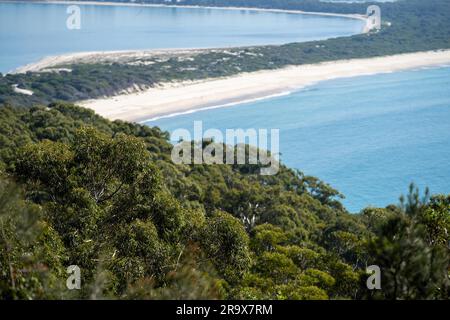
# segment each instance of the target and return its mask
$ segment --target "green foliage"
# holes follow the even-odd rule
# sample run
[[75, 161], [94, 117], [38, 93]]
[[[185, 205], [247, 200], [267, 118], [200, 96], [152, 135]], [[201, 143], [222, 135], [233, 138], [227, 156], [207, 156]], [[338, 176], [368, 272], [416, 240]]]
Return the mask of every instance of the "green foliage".
[[320, 258], [320, 254], [313, 250], [296, 246], [288, 246], [284, 247], [278, 247], [278, 251], [282, 253], [291, 259], [302, 271], [307, 269], [316, 267], [319, 263]]
[[429, 205], [425, 209], [421, 211], [418, 218], [421, 224], [425, 225], [426, 231], [426, 238], [429, 245], [433, 245], [445, 247], [448, 247], [450, 243], [450, 196], [439, 195], [431, 198]]
[[[74, 132], [71, 144], [46, 140], [22, 147], [17, 153], [17, 158], [14, 164], [14, 174], [26, 184], [29, 197], [46, 208], [47, 212], [46, 220], [53, 226], [69, 249], [69, 261], [84, 270], [85, 281], [92, 280], [101, 253], [105, 251], [113, 253], [109, 265], [117, 283], [114, 287], [117, 293], [123, 291], [127, 285], [144, 276], [153, 276], [158, 279], [163, 278], [167, 270], [162, 270], [165, 264], [175, 252], [163, 239], [177, 239], [183, 227], [183, 212], [177, 203], [161, 185], [158, 169], [151, 166], [149, 153], [142, 139], [119, 133], [113, 138], [92, 128], [82, 128]], [[113, 225], [115, 232], [110, 232]]]
[[169, 246], [160, 240], [155, 225], [150, 221], [145, 222], [137, 220], [128, 225], [124, 225], [116, 232], [115, 236], [112, 240], [115, 248], [114, 257], [110, 262], [111, 268], [119, 279], [120, 284], [125, 286], [136, 281], [141, 278], [150, 277], [158, 280], [164, 278], [164, 267], [170, 263]]
[[[72, 105], [53, 104], [48, 107], [21, 108], [1, 107], [0, 129], [0, 160], [3, 177], [0, 181], [0, 264], [0, 293], [2, 298], [14, 299], [68, 298], [179, 299], [257, 299], [448, 298], [448, 236], [450, 199], [442, 195], [422, 199], [413, 187], [404, 205], [364, 209], [360, 215], [349, 215], [338, 201], [338, 193], [319, 180], [281, 166], [277, 176], [260, 176], [251, 167], [219, 165], [175, 165], [170, 160], [171, 147], [167, 134], [158, 129], [119, 121], [111, 122], [97, 116], [90, 111]], [[368, 292], [365, 287], [365, 266], [377, 263], [382, 269], [382, 292]], [[65, 289], [66, 267], [74, 263], [82, 270], [82, 290], [73, 293]]]
[[291, 280], [295, 278], [299, 270], [291, 259], [284, 255], [280, 253], [274, 252], [264, 252], [258, 259], [258, 261], [255, 266], [255, 271], [263, 277], [273, 279], [274, 282], [282, 284], [286, 284]]
[[202, 234], [201, 245], [206, 253], [211, 259], [213, 264], [221, 275], [228, 281], [235, 282], [249, 269], [251, 262], [248, 245], [249, 240], [246, 232], [239, 220], [224, 212], [216, 212], [212, 218], [210, 218]]
[[180, 267], [175, 269], [168, 274], [165, 280], [168, 283], [163, 287], [157, 287], [152, 279], [145, 278], [138, 281], [127, 289], [127, 298], [132, 299], [153, 299], [176, 300], [180, 299], [187, 300], [195, 300], [200, 299], [205, 300], [223, 298], [224, 294], [223, 282], [216, 278], [214, 271], [210, 267], [202, 265], [200, 268], [198, 262], [200, 251], [195, 247], [188, 247], [183, 261], [179, 261]]
[[287, 241], [287, 234], [280, 228], [270, 224], [263, 224], [258, 226], [253, 229], [254, 236], [252, 237], [251, 246], [255, 253], [260, 254], [266, 251], [274, 251], [277, 246], [282, 243]]
[[328, 291], [334, 286], [335, 282], [336, 282], [334, 278], [327, 273], [316, 269], [308, 269], [302, 274], [298, 277], [298, 281], [305, 287], [314, 286], [321, 288], [326, 291]]
[[402, 201], [403, 211], [388, 219], [379, 232], [379, 236], [369, 243], [368, 249], [372, 262], [380, 267], [382, 271], [382, 279], [383, 291], [371, 295], [375, 298], [400, 299], [425, 299], [448, 298], [449, 280], [448, 274], [449, 262], [449, 251], [445, 233], [450, 213], [449, 204], [444, 197], [435, 197], [431, 204], [426, 203], [426, 197], [419, 201], [419, 192], [411, 185], [406, 204]]
[[389, 221], [383, 229], [383, 236], [371, 243], [369, 247], [369, 251], [375, 264], [379, 265], [382, 271], [382, 297], [389, 299], [429, 299], [439, 297], [446, 294], [445, 291], [448, 286], [448, 255], [439, 248], [435, 247], [430, 247], [423, 239], [423, 234], [422, 229], [409, 221], [404, 217], [396, 217]]
[[60, 283], [63, 270], [62, 266], [65, 256], [64, 248], [58, 236], [51, 227], [39, 221], [42, 211], [40, 207], [24, 200], [19, 188], [1, 177], [0, 182], [0, 297], [7, 299], [61, 298]]
[[279, 294], [277, 298], [281, 299], [298, 300], [328, 300], [329, 298], [326, 291], [315, 286], [301, 287], [292, 288], [291, 286], [281, 286], [277, 289], [279, 289]]

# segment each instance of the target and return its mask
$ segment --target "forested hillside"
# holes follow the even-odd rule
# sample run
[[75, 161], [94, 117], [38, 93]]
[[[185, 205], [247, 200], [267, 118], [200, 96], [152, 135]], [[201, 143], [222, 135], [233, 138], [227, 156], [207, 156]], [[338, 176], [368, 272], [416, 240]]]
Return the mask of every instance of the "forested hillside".
[[[349, 214], [341, 202], [343, 195], [321, 180], [283, 166], [275, 177], [258, 174], [261, 165], [177, 165], [172, 162], [169, 134], [159, 129], [121, 121], [112, 122], [67, 102], [114, 94], [133, 85], [148, 87], [164, 81], [201, 79], [298, 64], [450, 48], [450, 2], [446, 0], [409, 0], [381, 4], [385, 24], [380, 32], [308, 43], [200, 51], [189, 57], [150, 58], [152, 63], [109, 63], [65, 65], [70, 71], [0, 75], [0, 299], [398, 299], [448, 299], [450, 292], [450, 196], [422, 193], [412, 185], [403, 198], [394, 199], [388, 208], [367, 208], [358, 214]], [[241, 6], [364, 14], [367, 4], [337, 4], [308, 0], [187, 0], [183, 4], [221, 6]], [[366, 266], [377, 265], [382, 269], [382, 290], [367, 290]], [[67, 269], [70, 265], [80, 266], [82, 283], [81, 290], [66, 289]], [[31, 96], [13, 92], [14, 84], [34, 92]], [[213, 141], [201, 141], [206, 148]]]
[[[46, 298], [195, 299], [351, 299], [374, 298], [400, 299], [425, 298], [446, 299], [449, 294], [449, 260], [450, 196], [421, 197], [413, 187], [401, 204], [382, 209], [368, 208], [358, 215], [350, 215], [339, 202], [340, 194], [321, 181], [282, 166], [278, 176], [257, 175], [258, 166], [198, 165], [174, 165], [171, 161], [168, 134], [158, 129], [119, 121], [111, 122], [96, 115], [91, 111], [68, 104], [53, 104], [47, 107], [24, 108], [5, 106], [0, 109], [0, 296], [4, 299], [42, 299]], [[382, 291], [367, 291], [365, 269], [370, 264], [380, 265], [382, 271]], [[79, 265], [82, 276], [82, 290], [69, 291], [65, 288], [68, 265]]]

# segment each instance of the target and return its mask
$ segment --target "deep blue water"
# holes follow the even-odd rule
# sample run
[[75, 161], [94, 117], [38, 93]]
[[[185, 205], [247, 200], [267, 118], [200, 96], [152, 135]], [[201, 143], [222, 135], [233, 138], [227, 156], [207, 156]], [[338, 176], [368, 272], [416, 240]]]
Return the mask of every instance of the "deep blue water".
[[450, 193], [450, 67], [358, 77], [324, 82], [287, 96], [225, 108], [197, 112], [192, 114], [162, 119], [147, 123], [171, 131], [177, 128], [192, 129], [194, 120], [202, 120], [204, 129], [217, 128], [221, 130], [236, 128], [280, 128], [281, 161], [288, 166], [299, 169], [307, 174], [316, 176], [332, 185], [346, 196], [344, 203], [350, 211], [355, 212], [369, 205], [382, 206], [398, 202], [398, 197], [407, 191], [408, 185], [413, 181], [423, 190], [427, 185], [432, 193]]
[[272, 44], [307, 41], [354, 34], [361, 32], [363, 25], [362, 21], [344, 18], [261, 12], [240, 10], [233, 10], [139, 7], [87, 5], [81, 5], [81, 30], [69, 30], [66, 26], [66, 21], [69, 16], [66, 12], [68, 5], [60, 4], [16, 3], [0, 3], [0, 72], [4, 73], [47, 56], [71, 52], [163, 48], [190, 48]]

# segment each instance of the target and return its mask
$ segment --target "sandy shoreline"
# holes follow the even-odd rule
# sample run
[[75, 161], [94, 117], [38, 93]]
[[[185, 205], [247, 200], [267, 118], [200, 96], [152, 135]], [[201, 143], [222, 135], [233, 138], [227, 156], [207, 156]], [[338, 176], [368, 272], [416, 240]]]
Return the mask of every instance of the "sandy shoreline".
[[[345, 14], [337, 13], [315, 12], [310, 12], [298, 10], [270, 9], [250, 7], [221, 7], [192, 5], [170, 4], [159, 4], [137, 3], [128, 3], [105, 1], [75, 1], [53, 0], [33, 0], [29, 2], [42, 3], [64, 4], [83, 5], [92, 5], [115, 6], [149, 7], [158, 7], [181, 8], [191, 8], [214, 10], [235, 10], [256, 11], [263, 12], [282, 13], [295, 14], [316, 15], [334, 17], [339, 17], [367, 21], [367, 16], [359, 14]], [[1, 2], [20, 2], [22, 1], [6, 0], [2, 0]]]
[[106, 61], [118, 61], [132, 58], [137, 59], [147, 58], [160, 55], [174, 55], [193, 54], [207, 51], [213, 49], [191, 49], [175, 48], [173, 49], [170, 48], [166, 49], [133, 50], [100, 51], [77, 52], [45, 57], [35, 62], [30, 63], [17, 68], [11, 72], [8, 73], [13, 74], [31, 72], [40, 72], [46, 69], [54, 68], [66, 64], [89, 63], [100, 63]]
[[117, 119], [139, 122], [175, 114], [188, 113], [202, 109], [224, 107], [239, 103], [287, 93], [326, 80], [397, 71], [450, 64], [450, 50], [441, 50], [372, 58], [335, 61], [309, 65], [293, 66], [275, 70], [266, 70], [250, 73], [245, 73], [230, 77], [215, 79], [209, 79], [191, 83], [167, 84], [141, 92], [121, 95], [100, 99], [82, 101], [77, 104], [91, 109], [100, 115], [112, 120]]

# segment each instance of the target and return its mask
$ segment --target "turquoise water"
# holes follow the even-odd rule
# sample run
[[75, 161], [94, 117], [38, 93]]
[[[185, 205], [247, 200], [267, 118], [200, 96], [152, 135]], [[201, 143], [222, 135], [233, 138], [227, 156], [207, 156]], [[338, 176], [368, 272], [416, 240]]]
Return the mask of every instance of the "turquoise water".
[[33, 62], [46, 56], [71, 52], [163, 48], [179, 48], [222, 47], [248, 45], [277, 44], [321, 39], [354, 34], [361, 32], [363, 25], [362, 21], [336, 17], [330, 17], [234, 10], [138, 7], [87, 5], [81, 5], [81, 30], [68, 30], [65, 23], [69, 16], [66, 12], [68, 5], [28, 3], [0, 3], [0, 72], [5, 73], [25, 64]]
[[228, 128], [280, 128], [281, 161], [288, 166], [300, 169], [307, 174], [317, 176], [342, 192], [346, 197], [344, 203], [351, 212], [356, 212], [369, 205], [382, 206], [398, 202], [398, 197], [407, 191], [409, 183], [414, 182], [422, 188], [429, 187], [432, 193], [450, 193], [450, 67], [342, 79], [324, 82], [287, 96], [225, 108], [197, 112], [192, 114], [162, 119], [148, 123], [170, 131], [177, 128], [192, 129], [194, 120], [202, 120], [204, 129], [213, 128], [224, 130]]

